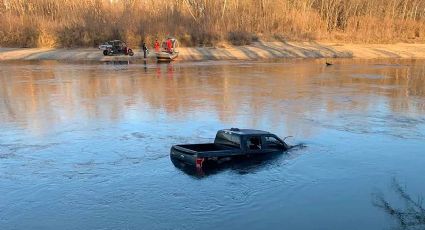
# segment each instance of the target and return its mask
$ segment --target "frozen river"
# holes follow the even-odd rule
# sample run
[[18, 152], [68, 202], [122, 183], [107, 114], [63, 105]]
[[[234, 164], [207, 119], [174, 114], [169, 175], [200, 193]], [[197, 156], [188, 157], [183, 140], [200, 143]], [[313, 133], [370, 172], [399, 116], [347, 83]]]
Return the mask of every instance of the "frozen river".
[[[394, 206], [403, 208], [405, 203], [394, 190], [393, 180], [398, 181], [414, 199], [425, 192], [425, 61], [414, 60], [398, 61], [379, 60], [369, 61], [339, 59], [331, 66], [324, 66], [324, 60], [298, 60], [271, 62], [259, 61], [175, 63], [158, 65], [154, 63], [110, 63], [8, 62], [0, 63], [0, 230], [107, 229], [317, 229], [388, 229], [398, 225], [397, 221], [375, 204], [381, 195]], [[169, 159], [169, 150], [172, 144], [211, 142], [217, 130], [231, 127], [263, 129], [283, 137], [291, 135], [287, 142], [306, 146], [257, 164], [235, 164], [204, 176], [191, 175], [175, 167]]]

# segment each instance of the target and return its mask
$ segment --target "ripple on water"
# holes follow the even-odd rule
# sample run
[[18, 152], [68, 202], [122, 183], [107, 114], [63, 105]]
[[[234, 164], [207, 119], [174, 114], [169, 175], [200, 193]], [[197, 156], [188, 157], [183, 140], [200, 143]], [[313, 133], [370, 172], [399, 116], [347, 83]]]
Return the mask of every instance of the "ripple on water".
[[318, 124], [324, 127], [346, 132], [360, 134], [373, 134], [386, 135], [404, 139], [425, 139], [425, 130], [422, 128], [425, 124], [425, 118], [417, 117], [412, 117], [392, 114], [388, 115], [378, 113], [373, 115], [355, 114], [341, 114], [331, 120], [323, 119], [307, 119], [316, 124]]
[[375, 80], [387, 78], [387, 76], [378, 74], [351, 74], [352, 78], [353, 78], [370, 79]]
[[19, 143], [15, 144], [0, 144], [0, 159], [7, 159], [15, 157], [19, 155], [33, 154], [33, 153], [45, 150], [54, 146], [59, 145], [59, 143], [38, 144], [24, 144]]

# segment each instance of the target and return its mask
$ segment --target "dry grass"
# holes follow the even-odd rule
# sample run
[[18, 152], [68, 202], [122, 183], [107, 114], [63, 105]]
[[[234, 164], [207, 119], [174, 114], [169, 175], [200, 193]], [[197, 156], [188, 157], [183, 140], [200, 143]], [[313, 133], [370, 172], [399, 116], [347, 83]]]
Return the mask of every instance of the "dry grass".
[[370, 43], [413, 42], [425, 41], [425, 1], [421, 0], [242, 0], [78, 0], [0, 0], [0, 45], [14, 47], [91, 47], [110, 39], [124, 39], [133, 46], [139, 46], [144, 40], [150, 44], [157, 38], [175, 34], [184, 45], [214, 45], [227, 40], [233, 44], [247, 44], [258, 37], [262, 39], [307, 40], [317, 40]]

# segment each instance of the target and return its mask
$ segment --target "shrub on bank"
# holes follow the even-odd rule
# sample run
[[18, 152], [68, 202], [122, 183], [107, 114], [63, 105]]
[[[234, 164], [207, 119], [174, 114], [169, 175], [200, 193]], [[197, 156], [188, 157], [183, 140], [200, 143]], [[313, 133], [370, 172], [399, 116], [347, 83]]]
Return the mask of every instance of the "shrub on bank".
[[193, 0], [181, 1], [158, 0], [154, 1], [136, 0], [95, 0], [24, 0], [0, 1], [0, 46], [25, 47], [56, 46], [60, 47], [93, 46], [110, 39], [124, 39], [132, 46], [141, 45], [143, 40], [150, 44], [156, 39], [161, 39], [172, 34], [179, 39], [182, 45], [191, 46], [213, 46], [227, 41], [235, 45], [247, 45], [256, 39], [256, 35], [261, 35], [262, 39], [272, 38], [288, 40], [331, 40], [345, 42], [361, 42], [376, 43], [425, 41], [425, 0], [393, 0], [384, 5], [381, 0], [270, 0], [266, 1], [250, 0], [228, 0], [224, 1], [210, 0], [197, 1]]
[[251, 33], [244, 31], [232, 31], [234, 32], [229, 32], [227, 40], [233, 45], [239, 46], [244, 45], [248, 45], [252, 43], [254, 41], [258, 40], [258, 37], [254, 35]]

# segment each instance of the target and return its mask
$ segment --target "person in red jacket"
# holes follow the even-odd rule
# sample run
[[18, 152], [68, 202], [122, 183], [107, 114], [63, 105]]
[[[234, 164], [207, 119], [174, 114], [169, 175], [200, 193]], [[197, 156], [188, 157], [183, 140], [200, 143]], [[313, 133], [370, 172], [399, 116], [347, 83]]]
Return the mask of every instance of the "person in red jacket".
[[159, 40], [155, 40], [154, 47], [155, 51], [158, 52], [160, 51], [160, 45], [158, 41]]
[[171, 39], [167, 39], [166, 43], [167, 45], [167, 51], [170, 53], [172, 53], [172, 44]]

